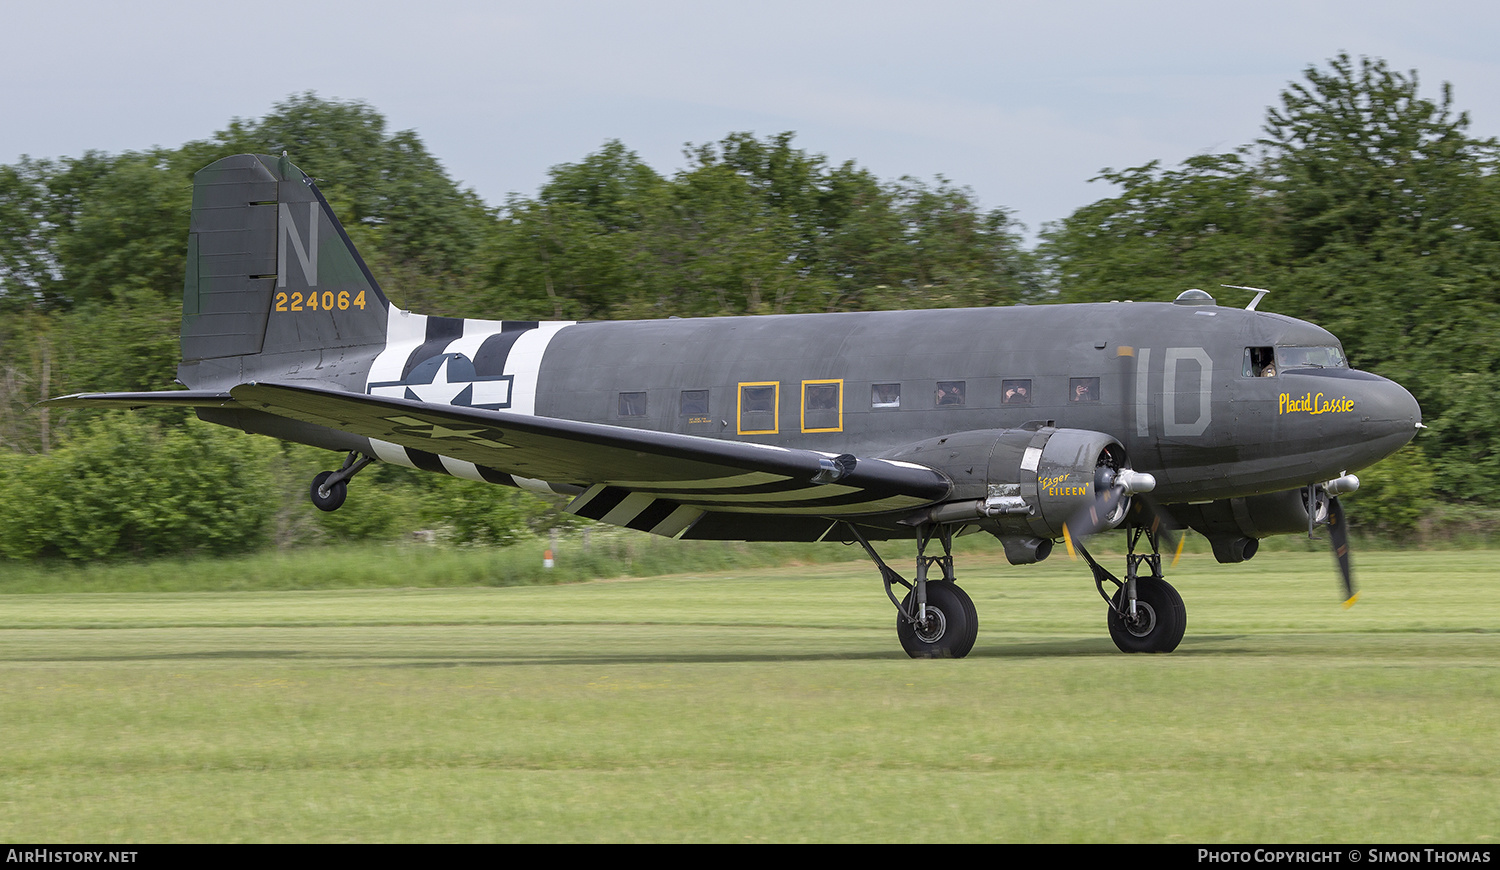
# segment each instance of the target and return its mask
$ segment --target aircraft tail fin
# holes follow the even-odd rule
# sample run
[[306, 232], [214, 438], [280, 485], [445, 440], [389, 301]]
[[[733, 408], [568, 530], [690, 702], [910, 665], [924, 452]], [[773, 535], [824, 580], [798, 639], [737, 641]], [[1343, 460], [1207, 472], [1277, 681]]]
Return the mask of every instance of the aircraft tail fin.
[[207, 387], [220, 380], [238, 382], [251, 373], [271, 374], [301, 365], [295, 358], [319, 353], [323, 365], [342, 356], [366, 357], [384, 345], [390, 304], [316, 185], [286, 157], [242, 154], [222, 159], [195, 173], [182, 320], [180, 381], [193, 387]]

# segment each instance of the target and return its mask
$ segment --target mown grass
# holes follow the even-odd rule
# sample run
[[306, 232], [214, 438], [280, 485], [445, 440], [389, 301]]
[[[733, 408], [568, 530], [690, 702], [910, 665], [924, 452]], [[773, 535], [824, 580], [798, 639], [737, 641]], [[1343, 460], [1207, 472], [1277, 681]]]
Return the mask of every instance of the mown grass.
[[1189, 555], [1173, 576], [1189, 605], [1188, 638], [1173, 656], [1121, 656], [1106, 638], [1101, 604], [1079, 567], [1060, 559], [1018, 570], [991, 553], [969, 554], [959, 571], [981, 614], [980, 642], [965, 661], [908, 661], [894, 639], [892, 610], [868, 564], [825, 564], [540, 587], [7, 595], [0, 604], [0, 837], [10, 841], [808, 841], [1493, 842], [1500, 823], [1500, 615], [1492, 551], [1371, 556], [1361, 561], [1364, 600], [1342, 611], [1328, 555], [1287, 553], [1232, 567]]
[[[800, 566], [868, 561], [861, 548], [830, 543], [802, 544], [676, 541], [622, 529], [597, 529], [586, 535], [574, 529], [555, 544], [535, 537], [507, 547], [460, 547], [418, 542], [350, 543], [268, 550], [235, 557], [188, 556], [145, 560], [117, 559], [78, 563], [61, 559], [25, 561], [0, 560], [0, 594], [51, 592], [172, 592], [551, 585], [599, 579], [783, 567], [794, 573]], [[1328, 553], [1327, 540], [1285, 535], [1262, 542], [1263, 553]], [[999, 558], [1002, 546], [988, 534], [976, 534], [956, 539], [955, 552], [961, 562], [969, 557]], [[906, 575], [915, 544], [910, 540], [876, 543], [883, 556]], [[1364, 554], [1401, 549], [1403, 542], [1374, 538], [1355, 541], [1357, 563]], [[1112, 558], [1123, 552], [1123, 535], [1111, 534], [1089, 542], [1093, 551]], [[1186, 554], [1208, 554], [1212, 550], [1202, 537], [1189, 533], [1184, 540]], [[544, 568], [544, 552], [555, 548], [554, 568]]]
[[658, 576], [674, 573], [850, 561], [866, 558], [861, 550], [830, 544], [748, 544], [737, 542], [675, 541], [626, 530], [609, 530], [586, 537], [574, 533], [557, 543], [553, 568], [544, 568], [544, 554], [553, 546], [546, 540], [533, 538], [509, 547], [458, 547], [417, 542], [365, 544], [340, 544], [266, 551], [226, 558], [199, 556], [142, 560], [0, 562], [0, 593], [225, 591], [548, 585], [604, 578]]

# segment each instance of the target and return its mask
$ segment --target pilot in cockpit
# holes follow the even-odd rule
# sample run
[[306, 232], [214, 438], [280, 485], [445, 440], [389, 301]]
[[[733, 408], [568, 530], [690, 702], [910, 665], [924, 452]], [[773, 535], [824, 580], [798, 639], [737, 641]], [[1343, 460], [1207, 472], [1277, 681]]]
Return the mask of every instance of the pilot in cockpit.
[[1246, 347], [1243, 375], [1249, 377], [1271, 378], [1276, 376], [1275, 351], [1274, 347]]

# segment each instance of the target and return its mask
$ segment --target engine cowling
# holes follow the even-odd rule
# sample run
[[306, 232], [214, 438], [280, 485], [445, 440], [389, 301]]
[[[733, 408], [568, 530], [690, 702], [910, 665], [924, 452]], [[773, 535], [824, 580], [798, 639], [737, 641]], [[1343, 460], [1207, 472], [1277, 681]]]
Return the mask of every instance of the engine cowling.
[[1216, 559], [1222, 563], [1234, 563], [1249, 560], [1258, 551], [1259, 539], [1277, 534], [1288, 534], [1307, 531], [1311, 522], [1327, 521], [1329, 508], [1327, 493], [1321, 487], [1312, 490], [1313, 504], [1308, 504], [1306, 490], [1301, 489], [1256, 496], [1220, 500], [1202, 504], [1175, 505], [1171, 507], [1173, 517], [1206, 537], [1212, 545]]
[[[1042, 426], [1014, 429], [972, 430], [925, 440], [882, 454], [879, 458], [919, 463], [940, 470], [955, 482], [951, 500], [916, 515], [912, 520], [948, 523], [972, 523], [1002, 539], [1008, 557], [1014, 564], [1041, 560], [1050, 552], [1052, 540], [1061, 537], [1064, 523], [1097, 500], [1102, 489], [1107, 490], [1119, 472], [1130, 469], [1125, 450], [1117, 438], [1095, 431]], [[1122, 499], [1105, 522], [1106, 529], [1119, 524], [1128, 510], [1128, 499]]]

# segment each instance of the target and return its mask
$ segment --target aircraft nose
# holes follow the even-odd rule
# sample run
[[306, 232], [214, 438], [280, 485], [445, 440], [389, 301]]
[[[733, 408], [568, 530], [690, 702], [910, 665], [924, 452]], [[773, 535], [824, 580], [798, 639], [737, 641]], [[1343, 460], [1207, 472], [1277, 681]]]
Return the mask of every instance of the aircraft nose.
[[1420, 405], [1411, 393], [1399, 385], [1395, 385], [1402, 399], [1402, 410], [1406, 419], [1410, 421], [1414, 430], [1422, 427], [1421, 421], [1422, 417]]
[[1370, 384], [1360, 408], [1363, 427], [1368, 441], [1380, 443], [1388, 452], [1393, 452], [1412, 439], [1421, 426], [1421, 409], [1415, 397], [1398, 383], [1382, 378]]
[[1372, 420], [1383, 420], [1402, 425], [1414, 432], [1421, 422], [1421, 409], [1415, 397], [1401, 385], [1393, 381], [1385, 380], [1377, 392], [1371, 415]]

